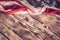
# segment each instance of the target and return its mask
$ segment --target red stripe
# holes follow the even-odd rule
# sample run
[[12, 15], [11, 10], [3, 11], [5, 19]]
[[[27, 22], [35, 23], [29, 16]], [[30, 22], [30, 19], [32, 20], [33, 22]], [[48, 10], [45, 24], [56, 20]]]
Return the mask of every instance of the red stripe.
[[9, 15], [13, 14], [19, 11], [24, 11], [28, 9], [25, 8], [20, 8], [18, 9], [7, 12], [8, 16]]
[[50, 8], [46, 8], [45, 12], [49, 14], [55, 14], [60, 15], [60, 10]]

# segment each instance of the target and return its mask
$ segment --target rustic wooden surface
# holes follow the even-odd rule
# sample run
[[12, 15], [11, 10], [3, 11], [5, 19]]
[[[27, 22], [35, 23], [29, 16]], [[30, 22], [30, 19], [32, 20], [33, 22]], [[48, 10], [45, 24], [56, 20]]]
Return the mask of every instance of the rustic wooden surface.
[[24, 15], [19, 14], [18, 16], [18, 14], [10, 15], [0, 14], [0, 40], [60, 40], [60, 17], [53, 15], [51, 15], [43, 13], [44, 14], [38, 15], [36, 15], [32, 16], [28, 14]]

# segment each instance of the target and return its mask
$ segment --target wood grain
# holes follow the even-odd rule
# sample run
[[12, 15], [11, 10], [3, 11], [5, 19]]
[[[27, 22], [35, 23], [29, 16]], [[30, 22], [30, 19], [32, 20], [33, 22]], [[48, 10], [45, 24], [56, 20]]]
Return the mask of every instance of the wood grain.
[[24, 15], [16, 14], [10, 15], [0, 14], [0, 34], [3, 35], [1, 36], [0, 35], [1, 40], [4, 40], [4, 39], [2, 39], [2, 37], [3, 36], [5, 39], [6, 40], [60, 40], [60, 17], [55, 15], [51, 15], [44, 13], [40, 15], [30, 15], [28, 14]]

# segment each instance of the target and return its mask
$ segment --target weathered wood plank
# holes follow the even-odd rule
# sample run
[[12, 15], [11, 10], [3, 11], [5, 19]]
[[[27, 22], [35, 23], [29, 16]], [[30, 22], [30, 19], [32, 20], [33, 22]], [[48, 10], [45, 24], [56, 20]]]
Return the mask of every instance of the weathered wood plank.
[[0, 33], [0, 40], [8, 40], [4, 35]]
[[[59, 37], [59, 31], [60, 31], [60, 22], [59, 22], [60, 20], [57, 20], [56, 16], [48, 15], [48, 14], [35, 15], [35, 16], [32, 16], [28, 14], [27, 15], [15, 15], [16, 14], [8, 16], [8, 15], [4, 15], [2, 14], [0, 15], [0, 25], [1, 27], [0, 27], [0, 32], [7, 36], [6, 37], [8, 37], [10, 40], [13, 39], [13, 40], [16, 39], [17, 40], [15, 36], [17, 36], [17, 38], [21, 39], [22, 38], [23, 40], [60, 40], [60, 37]], [[2, 25], [4, 29], [2, 29]], [[7, 35], [7, 34], [10, 34], [10, 35]], [[43, 16], [43, 17], [42, 16]], [[53, 21], [52, 21], [53, 20]], [[11, 33], [11, 34], [10, 33]], [[14, 34], [14, 35], [13, 35]], [[57, 34], [57, 35], [56, 35]]]
[[14, 32], [9, 29], [4, 25], [0, 22], [0, 32], [3, 34], [8, 38], [10, 39], [8, 40], [23, 40], [18, 36], [14, 33]]

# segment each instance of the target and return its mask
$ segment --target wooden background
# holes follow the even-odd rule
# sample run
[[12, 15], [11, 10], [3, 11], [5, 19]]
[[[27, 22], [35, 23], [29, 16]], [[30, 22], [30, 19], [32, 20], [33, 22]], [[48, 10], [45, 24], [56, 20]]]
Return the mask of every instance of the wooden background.
[[60, 40], [60, 17], [55, 15], [51, 15], [44, 13], [40, 14], [42, 15], [33, 15], [25, 14], [27, 15], [16, 14], [10, 15], [0, 14], [0, 40]]

